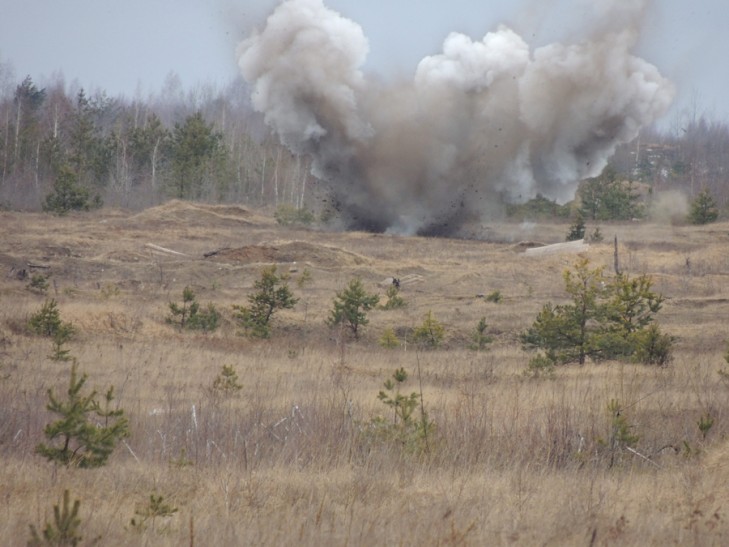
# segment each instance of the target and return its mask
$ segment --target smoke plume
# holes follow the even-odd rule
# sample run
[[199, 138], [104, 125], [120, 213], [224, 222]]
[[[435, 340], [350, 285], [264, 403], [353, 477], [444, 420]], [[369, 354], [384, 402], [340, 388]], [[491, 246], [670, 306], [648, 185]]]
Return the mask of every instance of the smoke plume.
[[426, 57], [418, 64], [412, 82], [383, 84], [380, 80], [369, 82], [362, 70], [369, 48], [361, 27], [325, 6], [321, 0], [286, 0], [267, 18], [266, 25], [238, 45], [238, 60], [243, 76], [252, 85], [252, 103], [286, 146], [296, 153], [312, 156], [314, 176], [328, 183], [346, 228], [404, 233], [453, 234], [465, 220], [483, 217], [499, 203], [525, 201], [539, 194], [563, 203], [572, 199], [580, 179], [599, 175], [618, 144], [633, 140], [640, 128], [664, 114], [673, 98], [673, 87], [651, 64], [633, 55], [645, 1], [602, 1], [598, 3], [605, 19], [619, 21], [621, 27], [596, 29], [591, 39], [568, 45], [557, 43], [531, 50], [527, 43], [511, 29], [502, 25], [477, 42], [459, 32], [448, 35], [441, 54]]

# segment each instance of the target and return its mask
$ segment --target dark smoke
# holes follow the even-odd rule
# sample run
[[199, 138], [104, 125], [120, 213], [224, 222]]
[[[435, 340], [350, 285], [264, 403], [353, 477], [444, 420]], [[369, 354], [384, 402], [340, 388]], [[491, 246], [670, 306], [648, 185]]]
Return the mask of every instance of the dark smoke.
[[315, 176], [329, 183], [346, 228], [404, 233], [447, 234], [456, 232], [463, 221], [484, 217], [502, 201], [525, 201], [539, 194], [563, 202], [572, 199], [579, 180], [600, 174], [618, 144], [632, 140], [642, 126], [651, 123], [666, 111], [673, 97], [673, 87], [651, 64], [631, 54], [645, 5], [643, 0], [597, 2], [605, 20], [619, 21], [621, 28], [600, 28], [591, 39], [570, 45], [552, 44], [532, 51], [522, 38], [504, 25], [477, 41], [456, 32], [447, 37], [441, 54], [422, 59], [411, 82], [387, 85], [368, 82], [361, 70], [369, 48], [360, 26], [324, 6], [322, 0], [286, 0], [269, 17], [264, 28], [239, 44], [238, 59], [243, 76], [253, 85], [252, 103], [291, 151], [312, 156]]

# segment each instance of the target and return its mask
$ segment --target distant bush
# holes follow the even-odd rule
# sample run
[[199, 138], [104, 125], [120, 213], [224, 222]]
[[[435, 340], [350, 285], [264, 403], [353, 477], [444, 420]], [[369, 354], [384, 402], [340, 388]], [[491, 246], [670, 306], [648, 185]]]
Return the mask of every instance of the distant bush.
[[570, 226], [569, 231], [566, 237], [566, 241], [576, 241], [581, 240], [585, 238], [585, 234], [586, 228], [583, 214], [579, 211], [572, 225]]
[[561, 205], [538, 194], [537, 196], [522, 204], [508, 204], [506, 210], [507, 216], [514, 217], [525, 220], [536, 220], [554, 218], [567, 218], [570, 213], [570, 207], [567, 205]]
[[645, 208], [639, 195], [630, 181], [619, 180], [616, 172], [608, 166], [600, 176], [583, 181], [580, 185], [578, 191], [578, 196], [580, 203], [580, 210], [586, 219], [593, 220], [631, 220], [635, 218], [643, 218], [645, 214]]
[[400, 290], [397, 285], [392, 284], [387, 288], [386, 295], [387, 299], [385, 303], [379, 307], [382, 309], [387, 310], [399, 309], [406, 306], [406, 304], [403, 298], [399, 294]]
[[182, 303], [178, 304], [173, 302], [169, 302], [170, 314], [166, 319], [166, 323], [178, 326], [180, 329], [199, 330], [207, 332], [212, 332], [218, 328], [220, 320], [220, 314], [212, 303], [208, 304], [206, 309], [201, 310], [199, 304], [193, 291], [190, 287], [184, 287], [182, 297]]
[[52, 338], [62, 333], [69, 337], [73, 332], [73, 327], [70, 323], [62, 322], [56, 299], [47, 299], [41, 309], [32, 314], [28, 322], [28, 326], [33, 333], [37, 335]]
[[313, 213], [305, 208], [298, 208], [290, 204], [283, 204], [278, 206], [274, 214], [275, 220], [281, 225], [287, 226], [288, 225], [299, 224], [308, 225], [314, 222], [315, 216]]
[[63, 167], [60, 172], [54, 184], [51, 192], [46, 196], [42, 207], [44, 211], [54, 213], [60, 215], [64, 215], [71, 211], [87, 211], [92, 208], [97, 208], [102, 206], [101, 198], [97, 195], [92, 199], [90, 191], [79, 183], [76, 175], [69, 167]]
[[430, 349], [435, 349], [440, 346], [445, 336], [445, 329], [441, 323], [434, 317], [432, 311], [428, 311], [424, 318], [423, 323], [414, 329], [413, 334], [413, 338], [414, 342], [423, 347]]
[[[27, 543], [28, 547], [59, 546], [76, 546], [82, 541], [83, 537], [80, 532], [79, 528], [81, 524], [81, 520], [78, 515], [80, 504], [80, 500], [75, 500], [72, 506], [70, 503], [70, 495], [68, 490], [64, 490], [62, 502], [53, 506], [54, 520], [52, 523], [47, 522], [40, 535], [34, 525], [30, 524], [30, 532], [31, 536]], [[99, 538], [97, 540], [88, 544], [93, 544], [97, 542]]]
[[[576, 362], [583, 365], [588, 357], [595, 361], [607, 359], [632, 360], [642, 363], [664, 365], [670, 360], [673, 337], [662, 333], [657, 325], [653, 323], [655, 316], [661, 308], [664, 298], [652, 290], [652, 279], [645, 275], [635, 278], [622, 274], [608, 280], [603, 274], [603, 268], [590, 269], [586, 258], [577, 262], [573, 271], [564, 271], [565, 289], [573, 302], [561, 305], [545, 304], [532, 325], [521, 337], [525, 349], [536, 349], [544, 352], [543, 356], [557, 364]], [[546, 368], [541, 358], [534, 363], [539, 368]]]
[[486, 333], [487, 325], [485, 317], [482, 317], [479, 321], [471, 335], [472, 344], [471, 342], [470, 349], [477, 351], [485, 349], [487, 345], [493, 341], [493, 338]]
[[394, 349], [400, 345], [400, 341], [392, 328], [387, 328], [383, 333], [378, 342], [381, 347], [388, 349]]
[[48, 276], [43, 275], [37, 273], [32, 275], [31, 279], [27, 286], [27, 289], [32, 292], [43, 295], [47, 292], [49, 285], [48, 280]]
[[718, 209], [715, 201], [708, 189], [703, 189], [691, 203], [690, 210], [688, 217], [688, 221], [692, 224], [697, 225], [701, 225], [715, 222], [718, 218]]

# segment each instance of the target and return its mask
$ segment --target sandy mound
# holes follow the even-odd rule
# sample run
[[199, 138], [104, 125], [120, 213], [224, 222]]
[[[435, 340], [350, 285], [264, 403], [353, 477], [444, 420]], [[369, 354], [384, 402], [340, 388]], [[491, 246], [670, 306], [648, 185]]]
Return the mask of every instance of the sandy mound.
[[257, 214], [242, 206], [234, 205], [210, 205], [176, 200], [172, 200], [162, 205], [145, 210], [129, 218], [128, 221], [138, 224], [153, 225], [182, 224], [189, 227], [196, 226], [225, 225], [270, 225], [275, 223], [273, 219]]
[[358, 266], [369, 263], [368, 259], [360, 255], [339, 248], [299, 241], [291, 242], [273, 242], [268, 244], [254, 245], [233, 249], [222, 249], [207, 259], [214, 261], [228, 263], [300, 263], [314, 265], [321, 268], [336, 268]]

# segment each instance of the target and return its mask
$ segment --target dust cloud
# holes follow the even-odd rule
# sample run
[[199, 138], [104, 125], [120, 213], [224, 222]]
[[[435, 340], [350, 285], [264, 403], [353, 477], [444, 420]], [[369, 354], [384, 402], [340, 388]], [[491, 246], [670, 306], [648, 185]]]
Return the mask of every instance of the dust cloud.
[[239, 68], [251, 87], [253, 108], [263, 113], [265, 121], [291, 151], [313, 157], [313, 174], [327, 183], [345, 228], [408, 234], [445, 235], [456, 233], [463, 222], [485, 218], [505, 202], [522, 202], [539, 194], [563, 203], [572, 199], [580, 179], [599, 175], [618, 144], [632, 140], [642, 126], [652, 123], [668, 109], [674, 94], [673, 87], [654, 66], [632, 54], [638, 38], [646, 1], [599, 1], [601, 21], [616, 21], [596, 28], [588, 38], [571, 43], [555, 43], [532, 50], [523, 38], [507, 26], [500, 26], [479, 40], [454, 32], [445, 39], [442, 52], [420, 60], [411, 81], [385, 82], [379, 78], [367, 78], [362, 68], [368, 54], [368, 43], [361, 26], [325, 6], [322, 0], [286, 0], [275, 9], [262, 27], [239, 44], [237, 52]]

